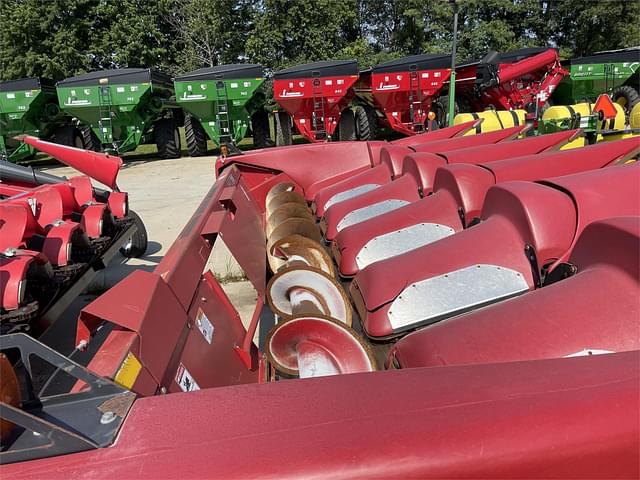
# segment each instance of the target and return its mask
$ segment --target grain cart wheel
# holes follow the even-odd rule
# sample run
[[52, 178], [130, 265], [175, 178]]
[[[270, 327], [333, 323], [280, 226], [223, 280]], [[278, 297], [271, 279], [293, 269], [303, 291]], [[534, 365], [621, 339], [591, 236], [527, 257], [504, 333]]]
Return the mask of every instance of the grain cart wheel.
[[137, 227], [137, 230], [134, 234], [120, 249], [120, 253], [127, 258], [139, 258], [145, 254], [148, 244], [147, 232], [144, 223], [137, 213], [130, 209], [128, 216], [133, 219]]
[[55, 143], [62, 145], [74, 147], [79, 148], [84, 148], [83, 142], [81, 134], [79, 130], [73, 126], [62, 126], [57, 128], [54, 134], [54, 139]]
[[203, 156], [206, 155], [208, 149], [207, 144], [208, 136], [199, 120], [189, 115], [187, 115], [184, 122], [185, 134], [188, 152], [191, 157]]
[[260, 109], [253, 114], [251, 118], [251, 124], [254, 146], [258, 148], [263, 148], [274, 145], [270, 138], [269, 123], [269, 118], [268, 114], [264, 109]]
[[275, 117], [276, 125], [276, 145], [279, 146], [292, 145], [292, 127], [291, 118], [287, 112], [282, 111], [277, 113]]
[[154, 136], [160, 158], [166, 159], [175, 158], [180, 158], [180, 149], [181, 147], [179, 131], [176, 123], [173, 118], [166, 118], [157, 121], [154, 125]]
[[634, 106], [640, 102], [640, 96], [636, 90], [636, 89], [630, 86], [621, 86], [614, 90], [612, 97], [613, 101], [617, 103], [623, 107], [625, 114], [625, 121], [629, 122], [628, 121], [629, 115]]
[[82, 126], [79, 130], [81, 137], [84, 150], [97, 151], [101, 151], [101, 143], [97, 136], [92, 129], [88, 126]]
[[354, 112], [350, 108], [346, 108], [346, 109], [342, 111], [340, 119], [338, 125], [338, 140], [343, 141], [352, 141], [356, 140], [356, 124]]
[[366, 110], [362, 105], [357, 105], [354, 111], [356, 125], [357, 139], [362, 141], [366, 141], [371, 139], [371, 135], [370, 118]]

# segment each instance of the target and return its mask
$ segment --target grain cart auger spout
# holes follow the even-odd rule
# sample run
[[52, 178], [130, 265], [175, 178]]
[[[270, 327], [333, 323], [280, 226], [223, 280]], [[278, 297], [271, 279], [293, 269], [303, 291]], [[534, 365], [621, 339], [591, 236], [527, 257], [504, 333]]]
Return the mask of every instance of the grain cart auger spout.
[[456, 99], [473, 111], [481, 111], [489, 107], [499, 110], [508, 110], [523, 109], [532, 114], [542, 111], [543, 106], [568, 72], [561, 66], [557, 50], [550, 48], [529, 48], [504, 53], [490, 52], [481, 61], [457, 66]]
[[[140, 256], [146, 249], [146, 234], [141, 220], [134, 212], [129, 210], [127, 193], [116, 190], [104, 190], [93, 187], [88, 176], [82, 175], [67, 179], [37, 171], [32, 168], [1, 162], [0, 170], [0, 272], [3, 276], [1, 314], [2, 332], [25, 331], [37, 336], [53, 324], [74, 298], [85, 288], [96, 273], [107, 265], [119, 251], [126, 256]], [[120, 158], [42, 141], [34, 137], [25, 136], [20, 139], [37, 150], [45, 152], [112, 188], [116, 188], [116, 177], [121, 164]]]

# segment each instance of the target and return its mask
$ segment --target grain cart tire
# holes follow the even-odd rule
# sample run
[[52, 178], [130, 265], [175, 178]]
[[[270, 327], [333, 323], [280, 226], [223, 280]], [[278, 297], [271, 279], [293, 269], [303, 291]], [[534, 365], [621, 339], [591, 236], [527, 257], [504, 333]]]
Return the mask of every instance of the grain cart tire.
[[[432, 104], [432, 109], [436, 115], [436, 119], [435, 119], [438, 123], [440, 128], [444, 128], [449, 126], [449, 121], [448, 117], [449, 109], [449, 98], [447, 94], [443, 96], [439, 97], [437, 101]], [[454, 104], [454, 117], [462, 111], [466, 112], [471, 110], [470, 106], [462, 104], [462, 102], [456, 100]]]
[[338, 139], [341, 141], [352, 141], [356, 140], [356, 124], [354, 112], [350, 108], [346, 108], [346, 109], [342, 111], [340, 119], [338, 125]]
[[157, 121], [154, 126], [154, 137], [160, 158], [166, 159], [175, 158], [180, 158], [180, 148], [181, 148], [179, 131], [176, 123], [173, 118], [166, 118]]
[[276, 113], [276, 145], [281, 146], [292, 145], [292, 127], [291, 118], [287, 112], [282, 111]]
[[84, 150], [97, 151], [101, 151], [101, 143], [97, 136], [92, 129], [88, 126], [81, 126], [79, 130], [82, 140]]
[[362, 141], [366, 141], [371, 139], [371, 134], [370, 119], [368, 114], [366, 110], [363, 106], [359, 105], [355, 107], [354, 113], [356, 125], [357, 139]]
[[137, 229], [133, 236], [120, 248], [120, 253], [127, 258], [138, 258], [144, 255], [147, 249], [148, 243], [147, 231], [142, 220], [136, 212], [130, 209], [128, 216], [133, 219]]
[[614, 90], [612, 97], [613, 101], [619, 104], [623, 107], [625, 114], [625, 120], [628, 120], [629, 115], [634, 106], [640, 102], [640, 96], [637, 90], [630, 86], [621, 86]]
[[83, 148], [83, 142], [81, 133], [76, 127], [72, 126], [62, 126], [57, 128], [54, 134], [54, 140], [57, 144], [79, 148]]
[[207, 144], [208, 136], [200, 121], [190, 115], [186, 115], [184, 123], [185, 135], [188, 151], [190, 156], [193, 157], [203, 156], [207, 154]]
[[264, 109], [260, 109], [251, 116], [251, 126], [254, 146], [258, 148], [264, 148], [274, 145], [270, 138], [269, 119], [268, 113]]

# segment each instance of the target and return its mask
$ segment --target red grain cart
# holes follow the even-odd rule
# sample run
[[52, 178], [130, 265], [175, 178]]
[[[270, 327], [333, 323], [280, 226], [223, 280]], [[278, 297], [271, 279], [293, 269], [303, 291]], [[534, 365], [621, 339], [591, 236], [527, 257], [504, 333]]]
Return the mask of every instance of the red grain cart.
[[291, 144], [291, 131], [290, 118], [292, 118], [299, 133], [310, 142], [319, 142], [331, 140], [355, 140], [356, 135], [354, 115], [349, 107], [354, 96], [353, 86], [359, 76], [358, 63], [354, 60], [341, 60], [337, 61], [324, 61], [295, 66], [276, 72], [273, 79], [274, 98], [286, 112], [279, 112], [276, 118], [276, 129], [282, 131], [282, 143]]
[[370, 85], [371, 93], [376, 105], [383, 113], [390, 128], [406, 135], [413, 135], [427, 130], [428, 114], [432, 109], [432, 105], [440, 95], [443, 89], [447, 87], [450, 76], [451, 57], [449, 55], [427, 54], [407, 57], [383, 63], [373, 67], [370, 73]]

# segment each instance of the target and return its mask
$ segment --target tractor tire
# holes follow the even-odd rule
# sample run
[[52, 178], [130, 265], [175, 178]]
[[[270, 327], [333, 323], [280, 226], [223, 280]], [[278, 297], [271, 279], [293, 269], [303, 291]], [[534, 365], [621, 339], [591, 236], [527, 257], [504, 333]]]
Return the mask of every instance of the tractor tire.
[[346, 109], [342, 111], [340, 119], [338, 123], [338, 140], [343, 141], [352, 141], [356, 140], [356, 125], [354, 112], [350, 108], [346, 108]]
[[358, 104], [354, 111], [356, 125], [357, 139], [363, 141], [367, 141], [372, 139], [372, 132], [371, 119], [366, 108]]
[[623, 107], [625, 114], [625, 122], [628, 123], [629, 115], [634, 106], [640, 102], [640, 96], [638, 92], [634, 87], [630, 86], [621, 86], [614, 90], [612, 97], [613, 101], [617, 103]]
[[137, 230], [131, 238], [120, 248], [120, 252], [124, 257], [131, 258], [138, 258], [144, 255], [148, 246], [148, 240], [146, 228], [142, 220], [136, 212], [131, 209], [128, 214], [128, 217], [132, 218], [137, 227]]
[[280, 111], [276, 115], [276, 146], [282, 146], [291, 145], [293, 136], [292, 131], [292, 125], [291, 118], [287, 112]]
[[165, 159], [180, 158], [181, 154], [181, 147], [179, 130], [175, 121], [173, 118], [164, 118], [155, 122], [154, 127], [154, 137], [158, 152], [160, 158]]
[[92, 129], [88, 126], [82, 126], [79, 130], [82, 140], [84, 150], [95, 151], [101, 151], [101, 143], [97, 136]]
[[57, 128], [54, 134], [54, 142], [61, 145], [69, 146], [83, 149], [84, 147], [81, 133], [76, 127], [72, 126], [62, 126]]
[[207, 154], [208, 148], [207, 144], [208, 136], [201, 123], [198, 119], [191, 116], [192, 115], [186, 115], [184, 122], [185, 135], [189, 156], [194, 157], [203, 156]]
[[269, 118], [268, 114], [264, 109], [260, 109], [251, 116], [251, 126], [254, 146], [258, 148], [264, 148], [274, 145], [270, 137]]

